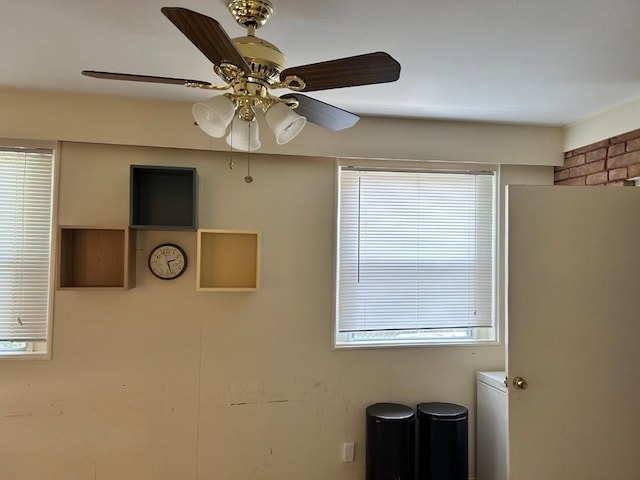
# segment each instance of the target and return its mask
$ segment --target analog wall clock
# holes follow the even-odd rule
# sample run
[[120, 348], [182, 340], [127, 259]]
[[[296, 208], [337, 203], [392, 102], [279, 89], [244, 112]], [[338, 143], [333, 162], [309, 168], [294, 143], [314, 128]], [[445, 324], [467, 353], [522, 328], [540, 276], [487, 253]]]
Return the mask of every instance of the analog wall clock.
[[164, 243], [157, 246], [151, 251], [148, 262], [150, 271], [157, 277], [161, 279], [168, 280], [179, 277], [186, 269], [187, 265], [187, 257], [185, 252], [179, 245], [168, 243]]

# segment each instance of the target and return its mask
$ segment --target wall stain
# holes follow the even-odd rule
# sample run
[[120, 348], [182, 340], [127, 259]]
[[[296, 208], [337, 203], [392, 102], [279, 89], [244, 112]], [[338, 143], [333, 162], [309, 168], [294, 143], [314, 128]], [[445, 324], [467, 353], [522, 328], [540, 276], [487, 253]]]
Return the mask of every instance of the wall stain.
[[242, 402], [226, 404], [229, 406], [236, 406], [255, 405], [266, 404], [287, 403], [291, 401], [288, 399], [282, 399], [278, 400], [261, 401], [247, 402]]
[[64, 413], [64, 411], [57, 411], [59, 412], [48, 414], [41, 414], [35, 415], [31, 412], [26, 413], [10, 414], [2, 415], [2, 418], [15, 418], [28, 417], [37, 416], [41, 417], [52, 416], [62, 416]]

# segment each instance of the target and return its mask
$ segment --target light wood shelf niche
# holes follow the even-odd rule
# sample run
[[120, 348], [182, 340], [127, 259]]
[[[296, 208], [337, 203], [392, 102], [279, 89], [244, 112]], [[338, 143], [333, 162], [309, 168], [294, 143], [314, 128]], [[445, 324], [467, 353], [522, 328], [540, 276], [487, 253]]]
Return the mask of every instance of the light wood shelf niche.
[[250, 231], [199, 229], [197, 233], [197, 260], [196, 291], [255, 291], [259, 289], [260, 283], [260, 232]]

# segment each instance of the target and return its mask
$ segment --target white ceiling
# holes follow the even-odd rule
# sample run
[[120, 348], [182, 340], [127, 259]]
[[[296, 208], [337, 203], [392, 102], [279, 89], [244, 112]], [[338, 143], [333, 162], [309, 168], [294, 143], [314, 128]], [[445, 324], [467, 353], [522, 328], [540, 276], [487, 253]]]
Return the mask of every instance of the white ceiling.
[[[553, 125], [566, 125], [640, 97], [640, 0], [274, 0], [275, 16], [256, 34], [274, 43], [286, 54], [289, 66], [293, 66], [376, 51], [387, 51], [403, 65], [399, 82], [310, 93], [314, 97], [359, 114]], [[92, 79], [79, 74], [84, 69], [217, 81], [209, 62], [159, 11], [162, 6], [186, 7], [217, 19], [231, 37], [245, 35], [226, 10], [226, 0], [128, 0], [26, 0], [4, 2], [0, 33], [0, 86], [132, 96], [194, 102], [212, 96], [207, 92], [177, 86]]]

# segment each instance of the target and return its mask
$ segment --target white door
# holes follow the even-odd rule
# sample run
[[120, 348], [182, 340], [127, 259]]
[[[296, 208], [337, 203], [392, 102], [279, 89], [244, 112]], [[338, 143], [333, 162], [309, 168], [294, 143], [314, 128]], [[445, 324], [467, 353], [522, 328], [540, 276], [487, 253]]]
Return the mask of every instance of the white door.
[[[509, 380], [509, 480], [640, 480], [640, 187], [559, 187], [511, 186], [508, 191], [507, 290], [507, 368]], [[517, 389], [511, 384], [516, 376], [527, 382], [527, 389]]]

